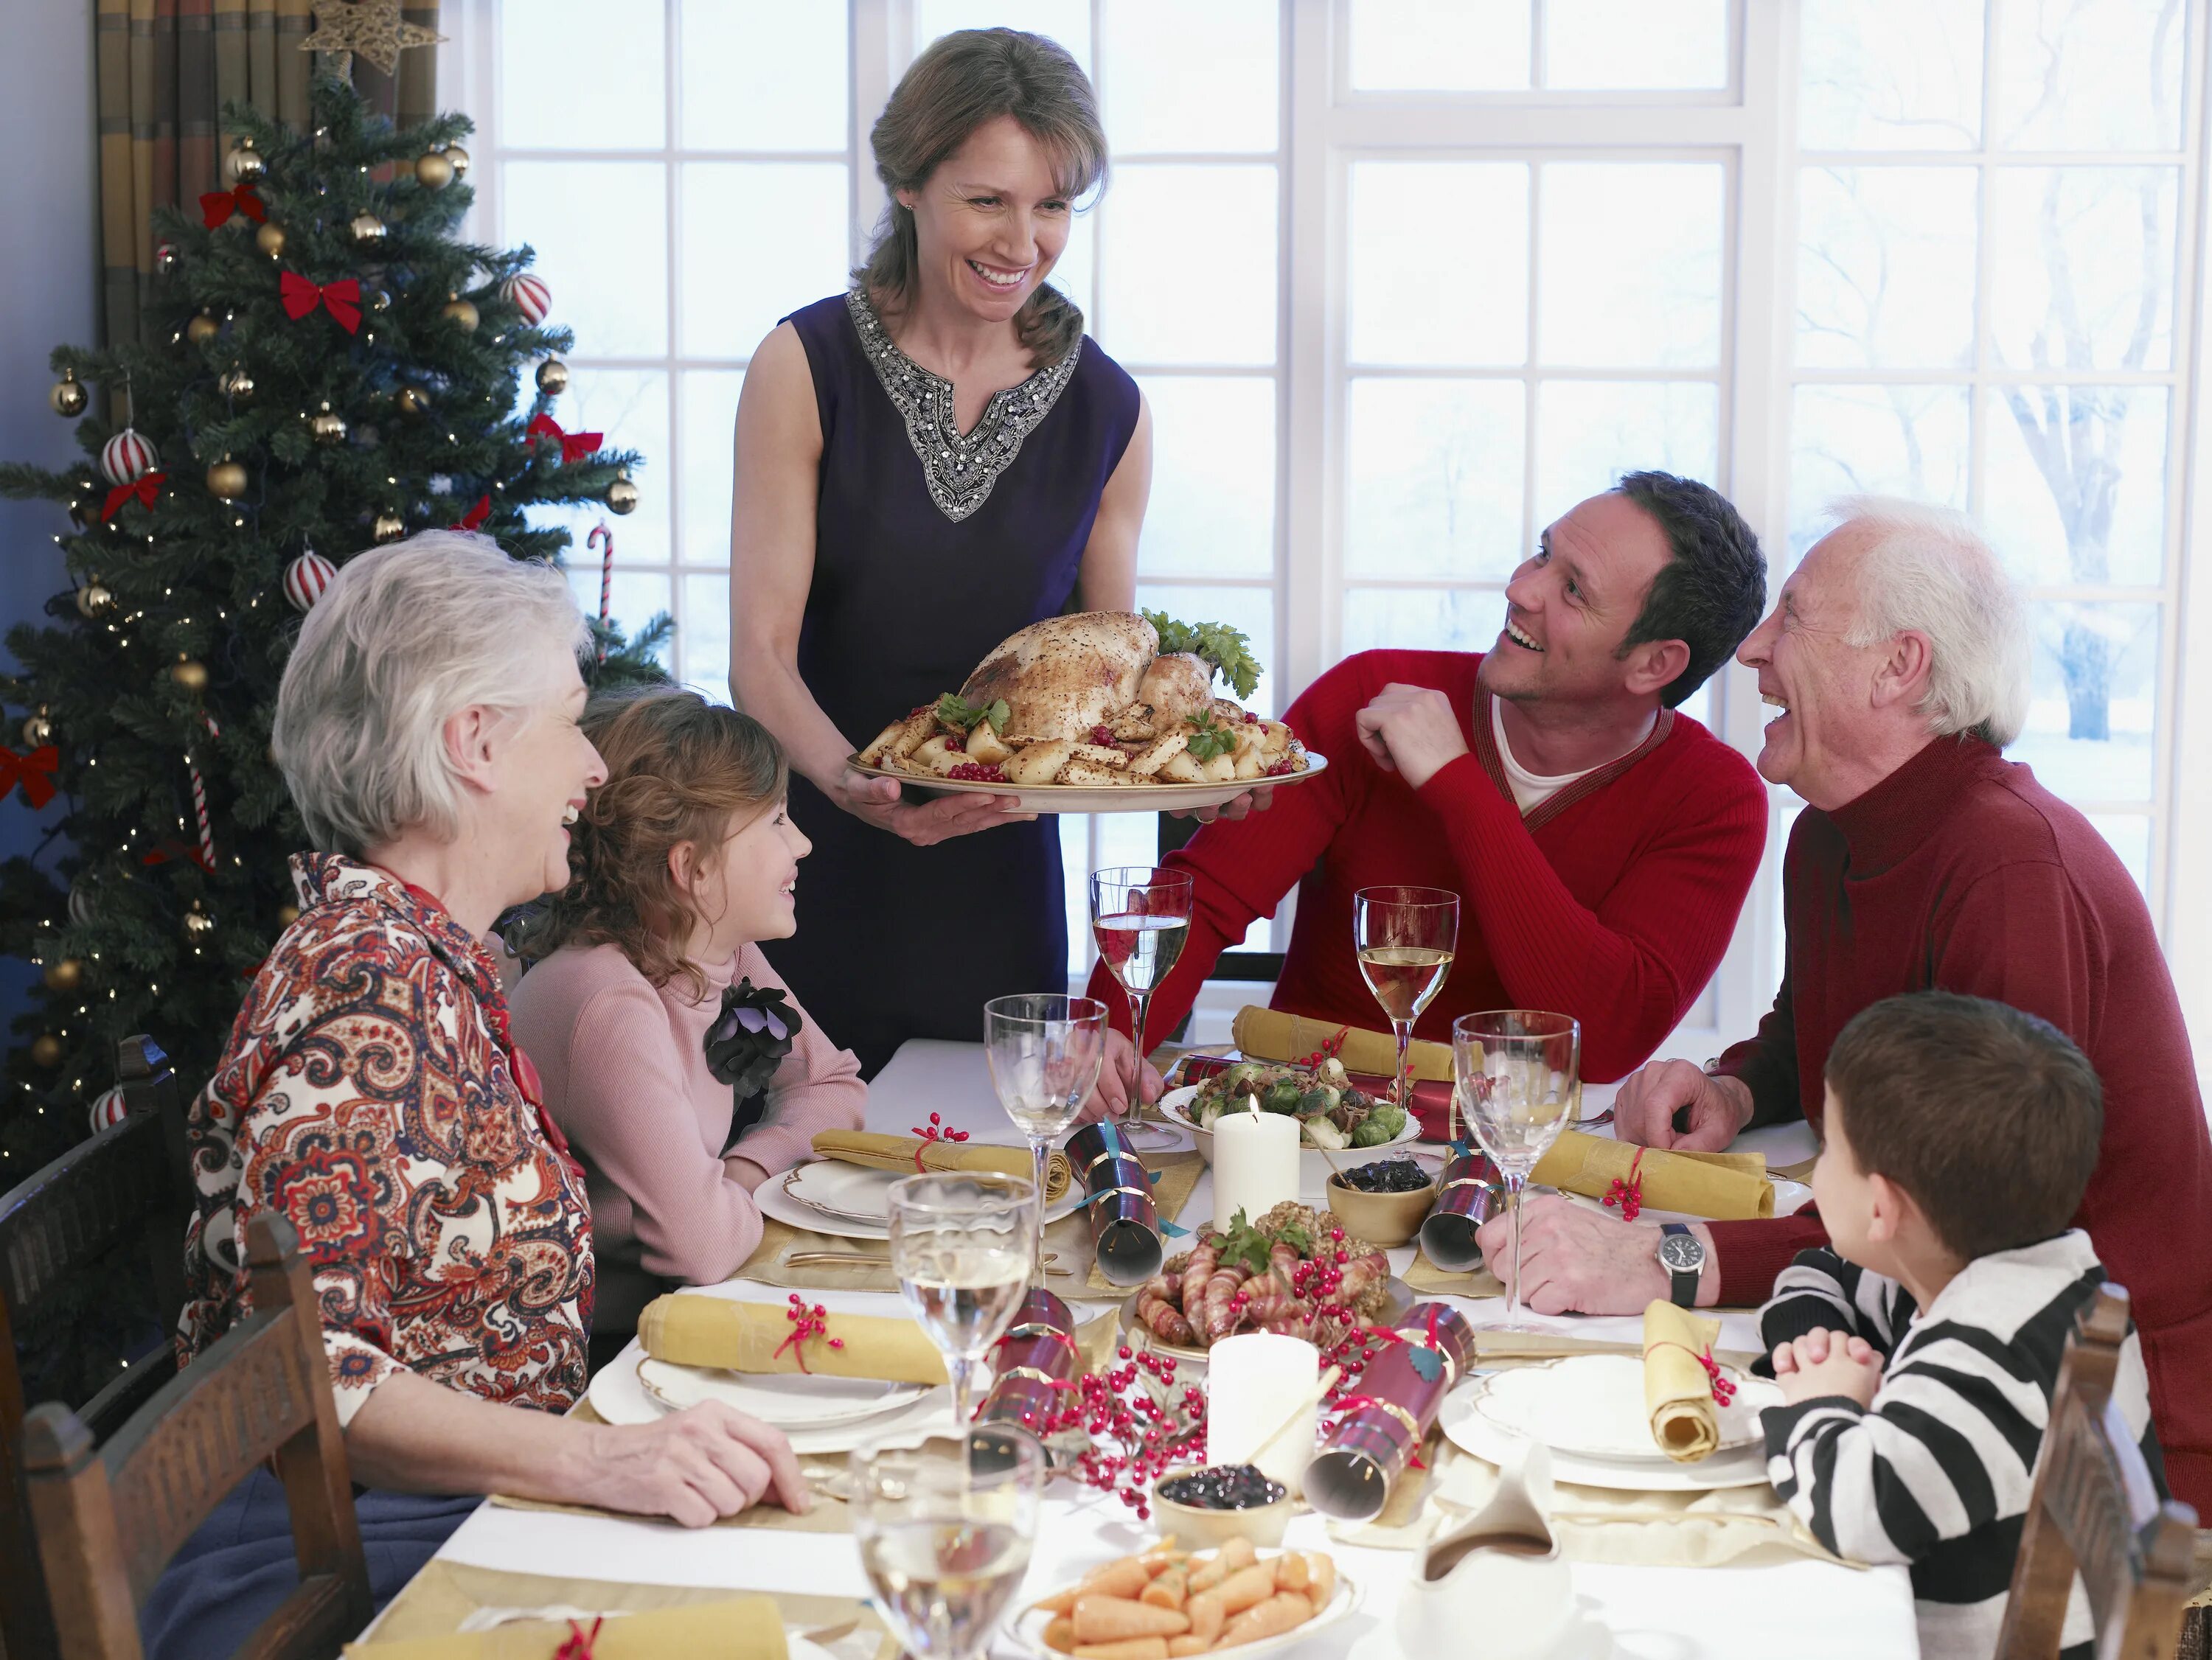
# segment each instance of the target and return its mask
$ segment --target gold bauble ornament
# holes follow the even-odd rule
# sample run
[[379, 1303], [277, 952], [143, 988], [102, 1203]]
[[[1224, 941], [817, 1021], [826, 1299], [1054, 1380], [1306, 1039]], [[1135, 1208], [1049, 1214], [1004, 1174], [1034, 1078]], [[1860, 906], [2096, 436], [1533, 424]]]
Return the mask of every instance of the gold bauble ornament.
[[22, 740], [27, 748], [34, 749], [52, 742], [53, 728], [45, 706], [41, 706], [38, 711], [25, 720], [21, 730]]
[[204, 691], [209, 682], [209, 672], [204, 664], [188, 657], [180, 655], [179, 660], [169, 670], [173, 681], [185, 691], [197, 694]]
[[343, 417], [331, 410], [328, 402], [325, 402], [317, 414], [309, 419], [308, 424], [312, 439], [319, 445], [334, 445], [343, 441], [348, 434], [348, 425]]
[[88, 620], [98, 620], [111, 615], [117, 606], [113, 594], [94, 577], [88, 579], [86, 585], [76, 591], [76, 605], [81, 615]]
[[428, 408], [428, 400], [417, 388], [405, 385], [394, 393], [394, 406], [401, 415], [413, 416], [425, 413]]
[[65, 369], [62, 379], [51, 388], [49, 397], [50, 406], [58, 415], [67, 418], [75, 418], [83, 414], [88, 404], [88, 395], [85, 385], [76, 379], [73, 369]]
[[273, 259], [282, 256], [287, 244], [287, 234], [283, 227], [272, 222], [264, 222], [256, 231], [256, 244], [260, 251]]
[[465, 330], [473, 331], [477, 328], [479, 321], [478, 311], [473, 303], [455, 294], [449, 297], [449, 301], [441, 309], [441, 316], [453, 322]]
[[249, 481], [246, 468], [227, 456], [209, 468], [206, 476], [206, 487], [211, 494], [226, 500], [234, 500], [243, 495], [248, 488]]
[[434, 150], [417, 158], [414, 169], [416, 180], [423, 187], [434, 191], [441, 190], [454, 179], [456, 171], [447, 155]]
[[372, 214], [364, 211], [349, 221], [349, 231], [356, 245], [373, 246], [380, 245], [386, 237], [386, 228], [382, 221]]
[[298, 921], [301, 913], [297, 906], [289, 904], [279, 907], [276, 916], [281, 927], [288, 928]]
[[61, 958], [46, 965], [42, 973], [43, 983], [51, 991], [64, 992], [74, 991], [82, 982], [83, 971], [82, 963], [74, 958]]
[[384, 512], [376, 516], [372, 526], [373, 541], [380, 545], [393, 542], [405, 534], [405, 526], [403, 519], [394, 513]]
[[216, 929], [216, 919], [205, 912], [195, 900], [182, 920], [182, 929], [187, 939], [196, 944], [204, 942]]
[[235, 403], [251, 403], [256, 390], [256, 384], [251, 375], [242, 368], [234, 368], [218, 378], [217, 389]]
[[52, 1033], [42, 1033], [33, 1040], [29, 1047], [29, 1055], [33, 1064], [44, 1069], [57, 1067], [64, 1057], [64, 1051], [60, 1039]]
[[568, 389], [569, 383], [569, 371], [564, 362], [556, 359], [548, 359], [538, 367], [535, 376], [536, 384], [540, 391], [550, 396], [558, 396]]
[[267, 161], [255, 149], [252, 138], [241, 137], [226, 155], [224, 167], [226, 177], [234, 185], [252, 185], [263, 179], [267, 172]]
[[195, 316], [188, 324], [185, 330], [187, 338], [193, 344], [203, 345], [216, 338], [220, 331], [220, 324], [210, 314], [204, 312]]
[[619, 515], [626, 515], [635, 511], [640, 501], [640, 493], [635, 483], [630, 481], [626, 469], [618, 470], [617, 478], [608, 486], [605, 502], [611, 511]]
[[443, 153], [452, 167], [456, 177], [465, 177], [471, 160], [466, 149], [458, 145], [449, 145]]

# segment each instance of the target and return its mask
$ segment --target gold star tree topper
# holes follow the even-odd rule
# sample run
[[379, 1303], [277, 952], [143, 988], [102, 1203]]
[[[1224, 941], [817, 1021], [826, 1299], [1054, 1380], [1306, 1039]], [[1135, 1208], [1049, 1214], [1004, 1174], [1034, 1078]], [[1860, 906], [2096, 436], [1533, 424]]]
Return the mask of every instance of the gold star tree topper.
[[387, 76], [395, 74], [399, 53], [403, 49], [434, 45], [447, 39], [434, 29], [402, 21], [400, 0], [320, 0], [313, 8], [317, 26], [300, 44], [300, 50], [362, 56]]

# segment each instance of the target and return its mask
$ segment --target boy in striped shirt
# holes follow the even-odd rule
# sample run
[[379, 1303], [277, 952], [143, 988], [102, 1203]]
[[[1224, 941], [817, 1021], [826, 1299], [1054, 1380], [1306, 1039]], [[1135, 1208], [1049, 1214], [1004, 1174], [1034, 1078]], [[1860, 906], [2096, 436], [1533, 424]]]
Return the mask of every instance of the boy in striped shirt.
[[[2050, 1024], [2000, 1003], [1936, 991], [1887, 998], [1864, 1009], [1840, 1033], [1827, 1058], [1824, 1147], [1811, 1184], [1832, 1246], [1801, 1252], [1760, 1313], [1762, 1338], [1787, 1403], [1762, 1415], [1776, 1491], [1828, 1548], [1862, 1563], [1910, 1563], [1923, 1657], [1984, 1660], [1994, 1651], [2063, 1351], [2077, 1315], [2106, 1278], [2086, 1233], [2069, 1227], [2097, 1158], [2103, 1116], [2100, 1082], [2083, 1055]], [[2112, 1399], [2146, 1456], [2160, 1499], [2166, 1494], [2139, 1342], [2128, 1335]], [[2093, 1637], [2087, 1604], [2077, 1580], [2063, 1635], [2069, 1654]]]

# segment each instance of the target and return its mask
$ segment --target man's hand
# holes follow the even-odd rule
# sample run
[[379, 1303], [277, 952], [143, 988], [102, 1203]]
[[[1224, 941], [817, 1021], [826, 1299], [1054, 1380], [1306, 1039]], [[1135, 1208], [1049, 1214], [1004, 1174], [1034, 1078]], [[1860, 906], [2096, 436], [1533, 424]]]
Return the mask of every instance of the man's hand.
[[1274, 785], [1262, 784], [1218, 806], [1171, 811], [1169, 815], [1182, 818], [1195, 817], [1201, 823], [1212, 822], [1218, 819], [1237, 821], [1246, 818], [1252, 813], [1267, 811], [1272, 805]]
[[[1529, 1307], [1539, 1313], [1639, 1314], [1650, 1302], [1669, 1297], [1672, 1278], [1656, 1259], [1662, 1233], [1656, 1223], [1631, 1223], [1547, 1193], [1523, 1199], [1521, 1257], [1521, 1296]], [[1513, 1222], [1510, 1213], [1494, 1216], [1480, 1228], [1477, 1238], [1486, 1263], [1502, 1282], [1510, 1281], [1514, 1263]], [[1700, 1281], [1698, 1303], [1710, 1306], [1717, 1297], [1718, 1283], [1707, 1238], [1708, 1267]]]
[[598, 1506], [638, 1514], [669, 1517], [685, 1526], [702, 1527], [740, 1512], [772, 1493], [779, 1506], [798, 1515], [811, 1509], [811, 1499], [790, 1445], [781, 1431], [718, 1403], [708, 1402], [641, 1426], [599, 1426], [580, 1481], [579, 1497]]
[[1775, 1376], [1789, 1404], [1822, 1396], [1845, 1396], [1864, 1408], [1869, 1407], [1883, 1378], [1883, 1359], [1863, 1337], [1818, 1327], [1802, 1336], [1778, 1345], [1771, 1354]]
[[921, 847], [1004, 824], [1030, 821], [1037, 815], [1019, 812], [1018, 797], [952, 793], [928, 801], [904, 803], [898, 779], [874, 778], [848, 768], [841, 779], [838, 801], [848, 811]]
[[[1722, 1151], [1729, 1146], [1752, 1117], [1753, 1105], [1749, 1087], [1734, 1077], [1712, 1077], [1686, 1061], [1673, 1060], [1650, 1063], [1622, 1081], [1613, 1099], [1614, 1135], [1622, 1142], [1678, 1151]], [[1675, 1114], [1686, 1106], [1688, 1130], [1676, 1130]]]
[[1419, 791], [1439, 769], [1468, 751], [1456, 712], [1446, 694], [1437, 689], [1392, 682], [1358, 714], [1357, 725], [1362, 744], [1382, 767], [1399, 772], [1411, 788]]
[[1163, 1079], [1156, 1069], [1136, 1056], [1132, 1039], [1109, 1028], [1104, 1057], [1097, 1084], [1083, 1105], [1077, 1123], [1085, 1125], [1109, 1117], [1119, 1120], [1131, 1114], [1137, 1101], [1155, 1102], [1163, 1092]]

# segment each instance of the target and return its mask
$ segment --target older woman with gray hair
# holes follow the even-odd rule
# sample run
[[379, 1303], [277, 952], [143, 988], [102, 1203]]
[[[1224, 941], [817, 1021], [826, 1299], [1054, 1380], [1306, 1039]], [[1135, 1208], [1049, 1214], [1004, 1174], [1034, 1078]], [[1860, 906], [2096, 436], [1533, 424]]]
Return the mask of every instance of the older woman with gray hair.
[[[345, 566], [306, 620], [278, 692], [273, 747], [316, 850], [293, 861], [301, 912], [254, 978], [221, 1065], [189, 1116], [198, 1209], [186, 1241], [189, 1293], [178, 1337], [185, 1362], [223, 1334], [246, 1306], [241, 1242], [256, 1213], [280, 1214], [296, 1231], [319, 1295], [330, 1374], [354, 1478], [374, 1488], [357, 1505], [380, 1602], [403, 1584], [475, 1502], [416, 1496], [506, 1493], [708, 1524], [769, 1495], [799, 1511], [809, 1501], [788, 1445], [776, 1431], [721, 1407], [696, 1408], [641, 1428], [583, 1424], [561, 1416], [583, 1393], [594, 1278], [584, 1177], [541, 1106], [534, 1068], [512, 1040], [498, 969], [483, 941], [500, 912], [567, 881], [568, 825], [605, 769], [578, 723], [586, 697], [577, 660], [588, 635], [561, 573], [462, 532], [432, 532], [362, 554]], [[242, 1486], [182, 1554], [147, 1607], [149, 1650], [156, 1654], [230, 1653], [296, 1579], [282, 1497], [264, 1471]]]

